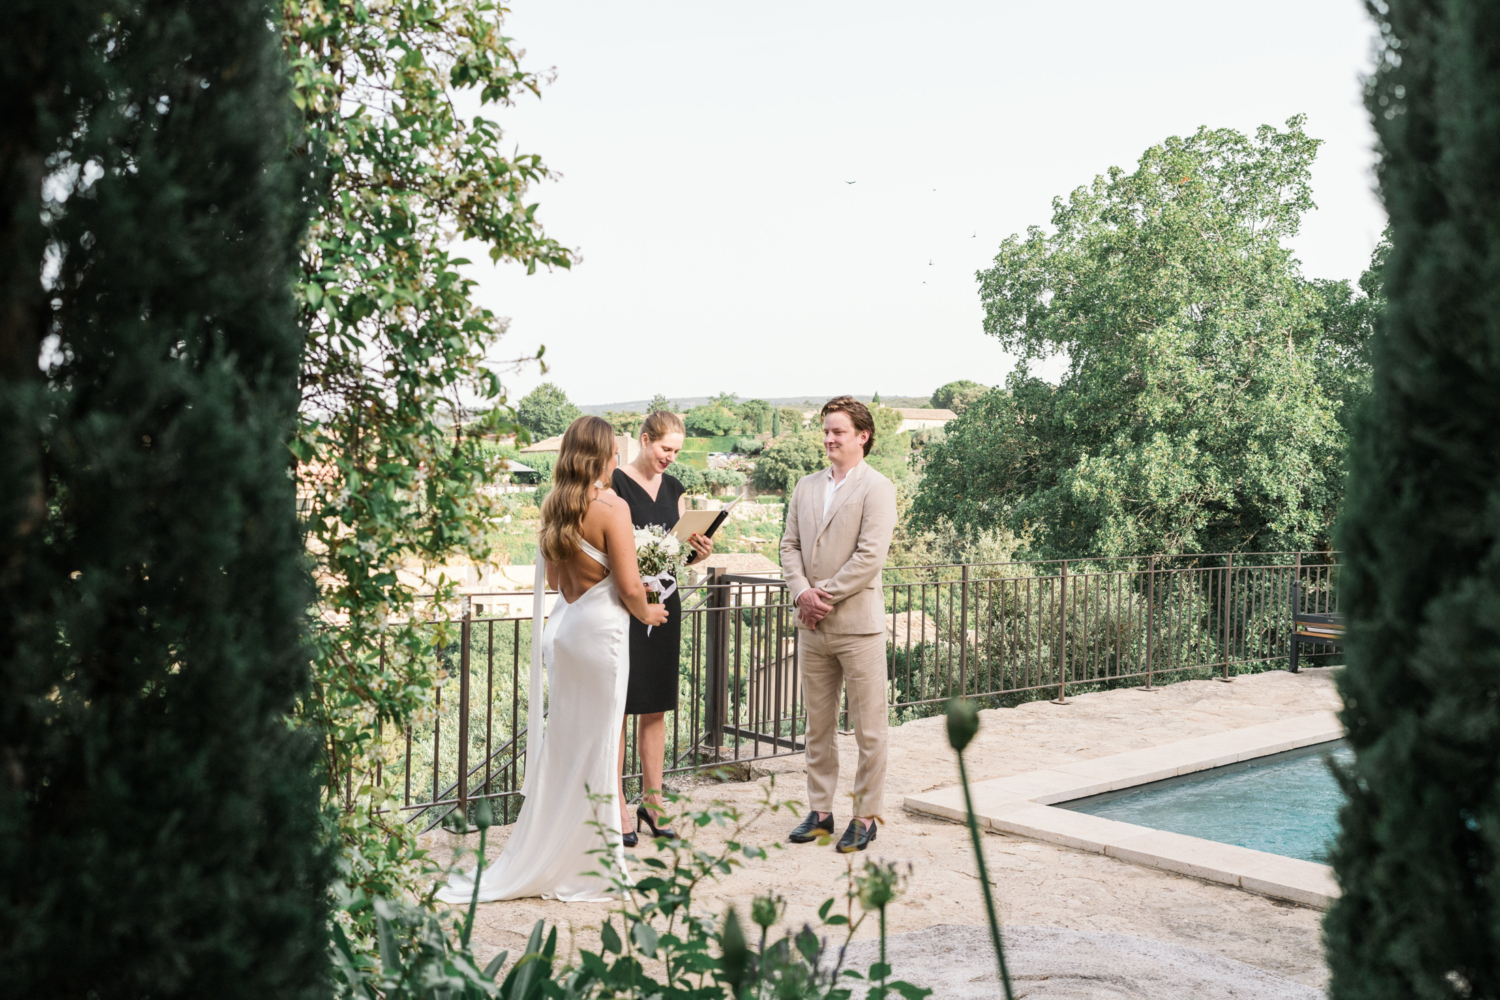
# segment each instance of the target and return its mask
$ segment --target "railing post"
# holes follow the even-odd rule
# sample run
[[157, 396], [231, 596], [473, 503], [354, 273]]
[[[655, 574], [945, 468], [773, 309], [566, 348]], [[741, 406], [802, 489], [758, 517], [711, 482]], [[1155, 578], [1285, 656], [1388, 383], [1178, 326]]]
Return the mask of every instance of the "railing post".
[[960, 585], [961, 589], [961, 619], [960, 656], [960, 683], [959, 694], [962, 698], [967, 696], [968, 628], [968, 587], [970, 566], [966, 563], [962, 565]]
[[1067, 561], [1063, 560], [1061, 566], [1059, 581], [1058, 649], [1059, 692], [1054, 704], [1068, 704], [1066, 697], [1066, 660], [1067, 582]]
[[1229, 672], [1230, 642], [1231, 636], [1230, 618], [1233, 612], [1233, 552], [1227, 558], [1223, 586], [1221, 586], [1221, 601], [1225, 606], [1221, 613], [1222, 627], [1223, 675], [1217, 679], [1223, 682], [1232, 682]]
[[464, 595], [461, 628], [460, 683], [458, 734], [457, 810], [462, 822], [461, 828], [467, 830], [467, 777], [468, 765], [470, 682], [471, 628], [471, 603], [469, 595]]
[[706, 698], [705, 717], [707, 742], [716, 755], [722, 744], [727, 678], [727, 664], [725, 628], [726, 586], [721, 582], [726, 570], [722, 567], [710, 567], [707, 581], [708, 589], [708, 619], [705, 635], [708, 646], [706, 662], [705, 694]]
[[1289, 644], [1288, 654], [1291, 673], [1299, 673], [1298, 659], [1300, 651], [1297, 640], [1295, 616], [1300, 609], [1300, 587], [1302, 563], [1300, 549], [1296, 554], [1293, 580], [1288, 592], [1289, 611], [1287, 620], [1291, 626], [1288, 634]]
[[1152, 686], [1154, 659], [1154, 617], [1156, 569], [1156, 556], [1152, 556], [1149, 563], [1148, 578], [1147, 608], [1146, 685], [1139, 690], [1150, 691], [1157, 690]]

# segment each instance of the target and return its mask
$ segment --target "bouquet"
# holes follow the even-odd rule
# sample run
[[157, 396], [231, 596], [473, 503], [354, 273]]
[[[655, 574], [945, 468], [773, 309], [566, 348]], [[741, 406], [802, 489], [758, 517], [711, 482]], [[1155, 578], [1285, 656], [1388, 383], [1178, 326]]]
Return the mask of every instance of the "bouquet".
[[648, 603], [660, 603], [668, 598], [676, 587], [676, 575], [686, 566], [688, 551], [677, 538], [658, 525], [650, 525], [644, 528], [634, 528], [634, 540], [640, 574], [648, 590]]
[[[644, 528], [634, 528], [634, 539], [640, 575], [647, 590], [647, 604], [664, 603], [677, 589], [676, 574], [685, 567], [687, 560], [685, 548], [677, 538], [658, 525], [650, 525]], [[647, 626], [647, 636], [651, 634], [653, 626]]]

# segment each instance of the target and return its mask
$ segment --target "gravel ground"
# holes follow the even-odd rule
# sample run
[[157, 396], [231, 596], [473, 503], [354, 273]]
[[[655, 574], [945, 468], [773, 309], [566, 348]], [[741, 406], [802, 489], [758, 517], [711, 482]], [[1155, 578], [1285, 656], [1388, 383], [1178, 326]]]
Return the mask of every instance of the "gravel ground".
[[[1005, 928], [1003, 944], [1014, 995], [1018, 998], [1084, 1000], [1324, 1000], [1323, 991], [1209, 951], [1119, 934], [1069, 930], [1055, 927], [1022, 926]], [[942, 925], [895, 937], [888, 941], [887, 959], [905, 980], [931, 988], [939, 1000], [990, 1000], [1002, 994], [988, 927]], [[862, 941], [850, 947], [846, 959], [863, 970], [879, 958], [878, 942]]]
[[[991, 833], [983, 839], [1003, 923], [1017, 935], [1016, 946], [1041, 962], [1027, 968], [1055, 968], [1070, 992], [1057, 992], [1052, 979], [1027, 981], [1031, 996], [1128, 997], [1149, 985], [1157, 997], [1174, 996], [1150, 976], [1179, 977], [1185, 982], [1229, 981], [1247, 966], [1270, 975], [1254, 981], [1259, 992], [1214, 993], [1205, 985], [1194, 996], [1292, 997], [1316, 994], [1265, 991], [1285, 981], [1321, 990], [1326, 980], [1317, 911], [1229, 887], [1121, 862], [1117, 859]], [[1188, 681], [1148, 692], [1131, 689], [1083, 695], [1062, 706], [1044, 702], [982, 712], [980, 732], [966, 755], [972, 780], [994, 778], [1339, 707], [1330, 669], [1248, 675], [1229, 683]], [[913, 942], [912, 969], [894, 960], [895, 975], [921, 984], [921, 933], [933, 928], [983, 927], [986, 917], [965, 827], [902, 811], [903, 795], [957, 783], [956, 765], [940, 718], [910, 722], [892, 730], [886, 814], [871, 856], [913, 866], [908, 891], [889, 911], [890, 932]], [[841, 893], [847, 860], [826, 847], [788, 845], [703, 889], [694, 906], [715, 914], [734, 904], [744, 916], [754, 895], [774, 892], [786, 897], [788, 925], [814, 921], [822, 900]], [[482, 959], [503, 948], [519, 949], [537, 918], [561, 924], [563, 946], [597, 948], [597, 929], [610, 907], [532, 899], [483, 904], [477, 914], [475, 940]], [[697, 804], [717, 799], [751, 810], [773, 780], [778, 801], [804, 797], [801, 755], [760, 763], [751, 782], [697, 785], [690, 791]], [[758, 819], [742, 839], [766, 846], [781, 841], [795, 820], [784, 813]], [[1120, 967], [1121, 983], [1093, 978], [1081, 955], [1109, 967], [1111, 948], [1136, 957]], [[847, 790], [857, 754], [852, 737], [841, 737], [841, 787]], [[989, 974], [989, 954], [971, 951], [972, 978]], [[724, 835], [711, 826], [698, 838], [701, 848], [712, 850]], [[433, 838], [435, 860], [445, 861], [449, 851], [441, 836]], [[508, 830], [495, 830], [490, 853], [497, 856]], [[1044, 961], [1050, 939], [1061, 952], [1053, 966]], [[1194, 960], [1203, 965], [1192, 977], [1182, 970]], [[859, 934], [874, 934], [873, 920]]]

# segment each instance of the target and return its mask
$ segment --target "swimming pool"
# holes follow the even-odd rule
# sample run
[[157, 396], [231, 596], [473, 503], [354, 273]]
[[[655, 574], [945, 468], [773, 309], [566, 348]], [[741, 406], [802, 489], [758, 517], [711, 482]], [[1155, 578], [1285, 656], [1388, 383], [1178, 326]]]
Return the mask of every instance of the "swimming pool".
[[1326, 864], [1328, 849], [1337, 831], [1337, 811], [1344, 797], [1328, 766], [1328, 758], [1347, 764], [1354, 755], [1341, 739], [1082, 799], [1057, 803], [1058, 807], [1114, 820]]

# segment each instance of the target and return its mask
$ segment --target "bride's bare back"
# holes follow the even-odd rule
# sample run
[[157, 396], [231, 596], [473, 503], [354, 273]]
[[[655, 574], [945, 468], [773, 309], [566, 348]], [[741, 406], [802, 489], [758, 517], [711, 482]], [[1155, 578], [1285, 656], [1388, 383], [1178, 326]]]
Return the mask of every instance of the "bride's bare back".
[[562, 563], [547, 562], [547, 585], [560, 591], [568, 603], [573, 603], [610, 575], [621, 601], [631, 614], [647, 624], [662, 624], [667, 618], [665, 606], [647, 604], [645, 587], [641, 580], [635, 553], [633, 528], [627, 504], [612, 491], [601, 490], [593, 497], [580, 529], [583, 539], [607, 555], [612, 569], [607, 569], [581, 549], [570, 559]]

